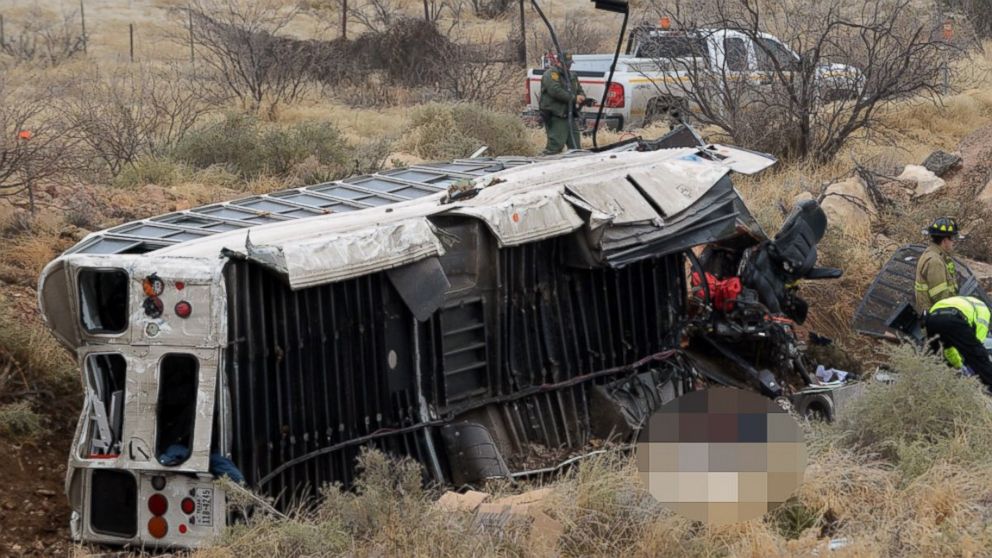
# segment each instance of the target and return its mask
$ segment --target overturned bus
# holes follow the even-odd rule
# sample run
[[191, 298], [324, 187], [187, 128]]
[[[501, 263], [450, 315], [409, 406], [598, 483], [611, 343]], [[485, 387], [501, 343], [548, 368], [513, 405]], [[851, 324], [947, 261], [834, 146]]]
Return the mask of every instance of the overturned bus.
[[422, 165], [176, 212], [94, 233], [47, 265], [39, 282], [39, 302], [48, 327], [78, 358], [86, 398], [71, 450], [66, 483], [75, 540], [135, 546], [198, 547], [217, 535], [229, 521], [224, 486], [212, 480], [224, 472], [284, 509], [330, 482], [352, 483], [356, 455], [364, 445], [415, 458], [424, 466], [426, 480], [454, 486], [546, 470], [584, 453], [597, 440], [630, 434], [656, 406], [709, 383], [738, 386], [804, 404], [830, 405], [806, 362], [794, 328], [807, 311], [794, 287], [800, 278], [837, 277], [839, 271], [815, 269], [816, 246], [827, 224], [815, 201], [797, 207], [775, 239], [766, 238], [730, 182], [730, 171], [758, 172], [775, 162], [767, 156], [725, 146], [694, 144], [683, 129], [654, 142], [630, 141], [595, 152], [576, 152], [556, 158], [471, 159]]

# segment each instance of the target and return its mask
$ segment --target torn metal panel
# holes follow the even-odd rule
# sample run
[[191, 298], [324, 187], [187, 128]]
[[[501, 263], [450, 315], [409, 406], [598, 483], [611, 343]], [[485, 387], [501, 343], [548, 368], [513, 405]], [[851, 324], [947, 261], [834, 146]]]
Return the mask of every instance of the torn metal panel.
[[[597, 228], [602, 224], [609, 223], [615, 225], [646, 224], [661, 225], [661, 216], [645, 200], [635, 187], [627, 181], [613, 179], [608, 181], [597, 182], [572, 183], [567, 185], [567, 190], [579, 198], [593, 215], [594, 220], [589, 223], [591, 228]], [[578, 205], [575, 201], [571, 203]]]
[[427, 320], [443, 303], [445, 293], [451, 286], [438, 257], [430, 257], [423, 260], [388, 270], [387, 276], [416, 319], [421, 322]]
[[693, 155], [688, 158], [665, 161], [642, 170], [631, 171], [626, 178], [636, 189], [653, 202], [654, 206], [660, 211], [663, 217], [671, 217], [687, 209], [729, 172], [727, 168], [709, 163]]
[[532, 192], [518, 192], [513, 196], [494, 201], [480, 200], [475, 203], [461, 205], [449, 211], [448, 214], [470, 216], [483, 220], [491, 230], [501, 246], [513, 246], [568, 233], [582, 226], [584, 222], [563, 196], [563, 187], [546, 188]]
[[733, 187], [728, 176], [723, 176], [715, 185], [707, 190], [688, 207], [679, 213], [667, 218], [663, 227], [630, 226], [626, 227], [609, 227], [597, 249], [600, 259], [611, 266], [623, 266], [643, 258], [678, 252], [693, 247], [742, 235], [752, 236], [757, 241], [766, 236]]
[[755, 174], [775, 164], [776, 159], [769, 154], [757, 152], [740, 148], [718, 144], [711, 144], [700, 150], [700, 156], [713, 160], [726, 167], [736, 172], [744, 174]]
[[319, 234], [306, 238], [298, 238], [273, 244], [255, 245], [249, 241], [245, 247], [247, 257], [285, 276], [293, 290], [329, 282], [338, 281], [399, 266], [444, 253], [444, 246], [436, 234], [434, 228], [425, 217], [363, 228], [341, 233]]
[[[860, 333], [878, 337], [895, 337], [895, 333], [889, 330], [886, 323], [896, 310], [905, 303], [915, 307], [915, 293], [914, 286], [917, 261], [926, 249], [926, 245], [913, 244], [902, 246], [896, 250], [872, 282], [856, 310], [853, 321], [853, 328]], [[955, 260], [959, 281], [959, 293], [968, 296], [976, 296], [992, 307], [992, 300], [978, 282], [970, 268], [958, 259]], [[915, 309], [919, 312], [924, 309]]]

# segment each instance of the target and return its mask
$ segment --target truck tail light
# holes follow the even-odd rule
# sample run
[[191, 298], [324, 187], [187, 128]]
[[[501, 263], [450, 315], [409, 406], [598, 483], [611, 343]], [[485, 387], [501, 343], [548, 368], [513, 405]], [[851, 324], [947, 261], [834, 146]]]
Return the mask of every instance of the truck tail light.
[[605, 106], [608, 108], [622, 108], [625, 104], [625, 92], [622, 84], [616, 83], [610, 83], [607, 93]]

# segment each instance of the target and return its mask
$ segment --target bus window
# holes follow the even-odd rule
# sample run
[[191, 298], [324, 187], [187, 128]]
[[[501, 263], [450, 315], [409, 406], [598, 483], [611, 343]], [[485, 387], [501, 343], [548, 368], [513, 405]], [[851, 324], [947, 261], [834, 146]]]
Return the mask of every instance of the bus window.
[[94, 334], [115, 334], [124, 332], [128, 325], [127, 313], [128, 309], [129, 279], [125, 271], [118, 269], [82, 269], [79, 274], [79, 297], [81, 322], [87, 333]]
[[82, 445], [84, 458], [101, 458], [120, 454], [123, 425], [126, 370], [126, 361], [121, 354], [94, 354], [86, 358], [85, 379], [89, 401], [88, 434], [87, 442]]
[[191, 454], [198, 389], [198, 361], [194, 356], [186, 354], [168, 354], [163, 357], [160, 363], [158, 396], [156, 410], [157, 424], [156, 445], [156, 454], [160, 463], [167, 466], [176, 466], [185, 462]]

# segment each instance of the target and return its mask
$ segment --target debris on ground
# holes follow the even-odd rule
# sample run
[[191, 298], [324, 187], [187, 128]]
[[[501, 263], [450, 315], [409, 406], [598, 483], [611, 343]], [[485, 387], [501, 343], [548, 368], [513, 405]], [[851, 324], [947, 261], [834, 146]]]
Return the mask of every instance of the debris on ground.
[[564, 531], [561, 523], [543, 512], [542, 505], [552, 492], [551, 488], [541, 488], [487, 502], [492, 496], [488, 493], [471, 490], [463, 494], [451, 491], [444, 493], [435, 504], [438, 508], [448, 512], [474, 512], [480, 529], [498, 536], [505, 532], [511, 522], [522, 521], [527, 524], [529, 545], [536, 555], [550, 555]]
[[938, 177], [942, 177], [954, 167], [961, 163], [962, 159], [959, 155], [945, 152], [946, 151], [938, 150], [932, 153], [924, 160], [923, 165], [926, 169], [933, 173]]

